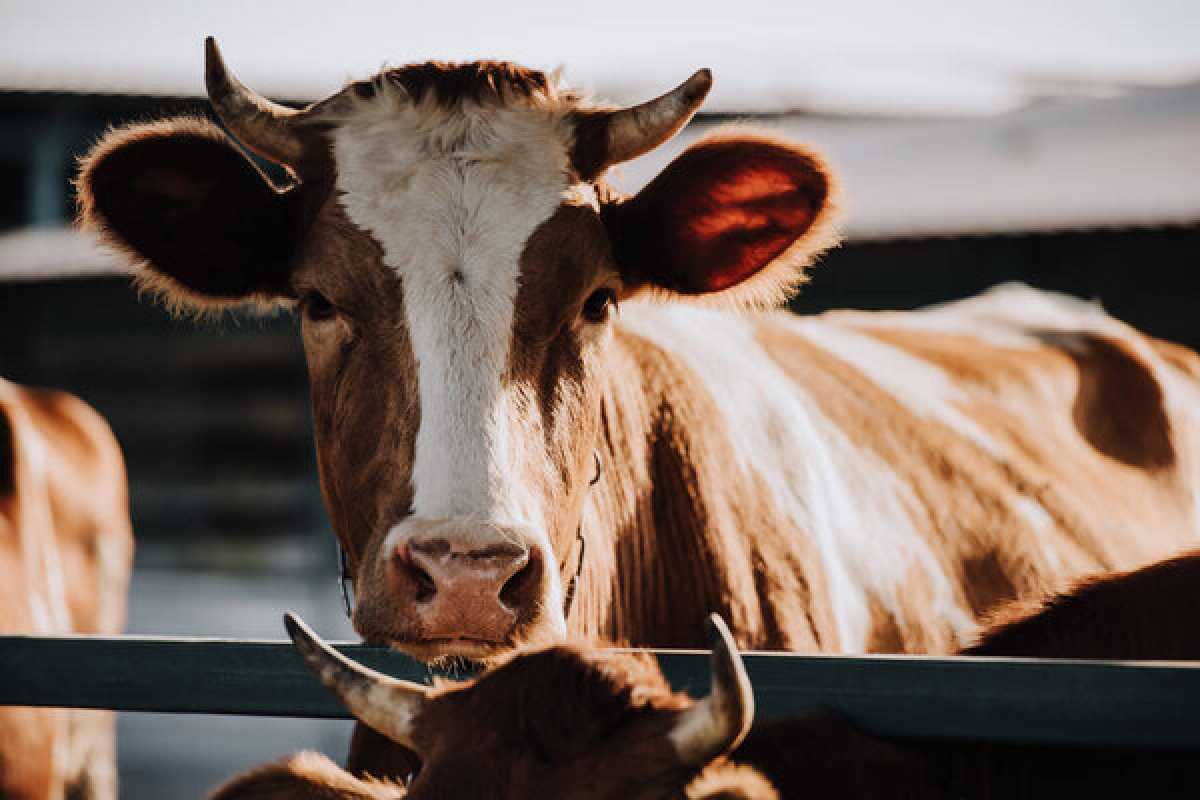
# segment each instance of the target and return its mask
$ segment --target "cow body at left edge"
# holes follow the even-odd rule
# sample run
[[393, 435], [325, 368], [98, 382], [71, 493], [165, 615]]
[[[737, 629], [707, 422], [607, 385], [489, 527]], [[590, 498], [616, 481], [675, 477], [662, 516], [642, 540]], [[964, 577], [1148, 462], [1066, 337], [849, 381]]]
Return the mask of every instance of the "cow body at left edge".
[[[124, 464], [120, 450], [104, 419], [81, 401], [65, 393], [25, 387], [0, 379], [0, 633], [8, 635], [116, 634], [123, 630], [133, 547]], [[24, 800], [61, 800], [68, 797], [115, 800], [117, 794], [115, 715], [109, 712], [76, 709], [0, 707], [0, 797]]]

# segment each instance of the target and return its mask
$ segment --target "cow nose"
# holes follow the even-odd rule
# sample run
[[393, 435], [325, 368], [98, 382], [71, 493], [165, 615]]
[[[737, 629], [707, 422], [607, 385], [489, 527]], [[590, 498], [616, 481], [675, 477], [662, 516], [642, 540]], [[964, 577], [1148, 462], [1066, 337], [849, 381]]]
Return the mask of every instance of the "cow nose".
[[401, 593], [410, 594], [413, 610], [427, 638], [503, 641], [515, 625], [525, 600], [526, 584], [531, 583], [538, 561], [532, 549], [515, 536], [485, 537], [466, 535], [457, 537], [444, 530], [435, 529], [398, 544], [394, 557]]

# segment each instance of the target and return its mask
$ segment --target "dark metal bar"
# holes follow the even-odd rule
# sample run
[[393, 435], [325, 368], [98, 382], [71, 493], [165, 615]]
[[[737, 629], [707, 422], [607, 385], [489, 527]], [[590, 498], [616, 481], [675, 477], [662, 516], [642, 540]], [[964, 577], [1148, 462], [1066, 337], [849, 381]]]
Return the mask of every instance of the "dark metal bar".
[[[841, 711], [867, 730], [895, 737], [1200, 750], [1200, 664], [1058, 661], [887, 656], [866, 657], [748, 654], [744, 657], [756, 694], [759, 718], [768, 719], [822, 708]], [[290, 644], [280, 642], [128, 637], [8, 637], [0, 637], [0, 705], [66, 706], [136, 711], [345, 718], [345, 711], [308, 672]], [[659, 660], [673, 685], [697, 694], [707, 691], [708, 666], [706, 653], [660, 650]], [[412, 680], [427, 680], [429, 670], [407, 657], [380, 648], [343, 644], [340, 651], [374, 668]]]

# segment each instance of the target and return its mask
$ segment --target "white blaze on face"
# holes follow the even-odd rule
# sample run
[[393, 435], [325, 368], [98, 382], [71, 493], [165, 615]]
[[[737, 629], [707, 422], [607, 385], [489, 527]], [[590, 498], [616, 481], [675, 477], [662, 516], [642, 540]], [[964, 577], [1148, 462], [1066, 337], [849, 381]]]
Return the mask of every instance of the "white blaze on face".
[[526, 524], [544, 533], [544, 514], [523, 479], [518, 444], [510, 439], [508, 422], [513, 402], [502, 382], [511, 347], [520, 257], [531, 234], [555, 212], [566, 190], [568, 153], [561, 116], [544, 109], [479, 107], [469, 102], [450, 112], [427, 104], [416, 107], [388, 94], [363, 103], [335, 132], [334, 147], [342, 203], [350, 219], [382, 245], [385, 263], [402, 277], [405, 315], [418, 368], [420, 415], [413, 468], [414, 514], [422, 518], [475, 517]]

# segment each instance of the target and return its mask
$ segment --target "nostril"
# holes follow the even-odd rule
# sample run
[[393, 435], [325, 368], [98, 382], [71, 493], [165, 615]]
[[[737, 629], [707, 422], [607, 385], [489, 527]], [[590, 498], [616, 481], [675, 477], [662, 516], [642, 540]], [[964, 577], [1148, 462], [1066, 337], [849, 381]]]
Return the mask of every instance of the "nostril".
[[410, 565], [411, 572], [417, 587], [414, 599], [420, 603], [427, 602], [433, 598], [437, 592], [436, 584], [430, 575], [424, 570], [414, 565]]
[[499, 594], [499, 599], [504, 606], [510, 609], [519, 609], [526, 604], [540, 573], [540, 560], [531, 554], [529, 560], [506, 581]]
[[[416, 602], [423, 603], [432, 599], [437, 593], [437, 585], [430, 573], [417, 562], [423, 561], [424, 548], [417, 546], [411, 547], [402, 543], [394, 552], [394, 563], [397, 574], [402, 580], [410, 581], [414, 588], [413, 598]], [[436, 544], [433, 549], [438, 550]]]

